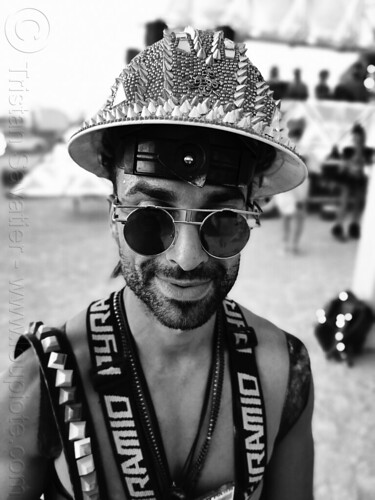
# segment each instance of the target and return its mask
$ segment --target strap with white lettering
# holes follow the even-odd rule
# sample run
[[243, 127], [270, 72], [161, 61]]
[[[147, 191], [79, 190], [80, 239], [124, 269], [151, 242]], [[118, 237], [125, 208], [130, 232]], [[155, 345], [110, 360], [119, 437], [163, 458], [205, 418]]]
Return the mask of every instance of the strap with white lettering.
[[248, 325], [239, 306], [233, 300], [225, 299], [223, 305], [226, 318], [227, 333], [229, 338], [230, 365], [233, 393], [233, 401], [234, 423], [236, 431], [235, 436], [236, 464], [236, 490], [235, 499], [243, 498], [242, 494], [251, 495], [262, 480], [265, 471], [266, 461], [266, 431], [265, 408], [256, 361], [255, 350], [257, 339], [254, 329]]
[[103, 412], [115, 457], [127, 499], [143, 499], [152, 500], [161, 497], [158, 491], [158, 480], [150, 456], [143, 451], [147, 449], [147, 440], [141, 425], [131, 381], [129, 361], [126, 355], [116, 323], [115, 312], [113, 308], [114, 294], [108, 299], [95, 302], [90, 305], [87, 316], [87, 331], [92, 361], [94, 366], [93, 383], [100, 397]]

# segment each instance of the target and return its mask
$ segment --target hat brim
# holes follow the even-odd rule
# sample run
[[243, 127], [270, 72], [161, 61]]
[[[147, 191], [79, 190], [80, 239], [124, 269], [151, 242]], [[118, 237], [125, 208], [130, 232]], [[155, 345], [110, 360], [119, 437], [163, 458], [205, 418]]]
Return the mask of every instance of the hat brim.
[[83, 168], [101, 177], [108, 177], [107, 173], [101, 164], [100, 155], [102, 136], [105, 130], [114, 127], [128, 127], [130, 132], [132, 128], [143, 126], [159, 126], [170, 125], [187, 127], [191, 126], [223, 131], [243, 137], [256, 140], [274, 147], [276, 151], [276, 157], [274, 162], [268, 170], [263, 172], [261, 177], [255, 179], [252, 190], [252, 199], [260, 199], [293, 189], [302, 183], [307, 178], [307, 168], [301, 157], [292, 150], [270, 137], [259, 134], [254, 131], [247, 131], [230, 125], [202, 122], [198, 120], [190, 121], [185, 121], [170, 119], [149, 118], [145, 119], [140, 118], [135, 120], [114, 120], [85, 127], [72, 136], [68, 145], [69, 154], [76, 163]]

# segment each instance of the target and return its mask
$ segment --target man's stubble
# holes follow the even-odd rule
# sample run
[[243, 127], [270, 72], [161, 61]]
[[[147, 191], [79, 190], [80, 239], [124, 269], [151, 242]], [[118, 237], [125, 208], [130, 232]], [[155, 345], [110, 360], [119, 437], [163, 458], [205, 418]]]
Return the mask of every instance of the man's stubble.
[[[178, 266], [168, 266], [161, 264], [158, 258], [149, 259], [137, 264], [131, 260], [120, 250], [121, 268], [126, 284], [130, 289], [146, 306], [151, 313], [162, 325], [172, 329], [191, 330], [205, 324], [219, 308], [222, 302], [234, 285], [238, 275], [240, 258], [233, 259], [233, 265], [226, 266], [218, 260], [205, 263], [190, 271], [184, 271]], [[162, 295], [157, 287], [155, 280], [156, 275], [162, 277], [180, 280], [211, 280], [212, 287], [204, 298], [196, 301], [184, 301], [171, 299]]]

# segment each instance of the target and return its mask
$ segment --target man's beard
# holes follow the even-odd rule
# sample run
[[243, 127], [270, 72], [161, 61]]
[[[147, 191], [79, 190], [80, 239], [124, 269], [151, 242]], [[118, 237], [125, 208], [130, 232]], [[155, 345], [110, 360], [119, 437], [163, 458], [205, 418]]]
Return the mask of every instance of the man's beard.
[[[142, 301], [161, 324], [171, 329], [188, 330], [200, 327], [207, 322], [218, 309], [222, 302], [233, 286], [237, 278], [239, 267], [239, 258], [228, 268], [222, 265], [220, 261], [203, 264], [190, 271], [184, 271], [178, 266], [171, 267], [162, 265], [154, 258], [143, 262], [139, 265], [135, 265], [121, 254], [121, 266], [123, 276], [128, 287]], [[154, 281], [156, 275], [177, 280], [211, 280], [211, 288], [204, 298], [196, 301], [183, 301], [168, 298], [161, 294]]]

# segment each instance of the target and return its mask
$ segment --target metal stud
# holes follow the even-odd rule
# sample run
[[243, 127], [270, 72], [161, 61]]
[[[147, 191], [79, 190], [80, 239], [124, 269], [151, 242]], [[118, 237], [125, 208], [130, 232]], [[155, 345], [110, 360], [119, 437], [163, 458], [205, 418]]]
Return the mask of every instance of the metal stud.
[[59, 370], [63, 370], [64, 368], [67, 357], [67, 355], [63, 353], [55, 352], [51, 352], [49, 357], [48, 366], [49, 368], [53, 368]]
[[79, 402], [75, 404], [67, 404], [65, 407], [65, 414], [64, 416], [65, 422], [70, 422], [79, 421], [82, 417], [82, 406]]
[[129, 106], [127, 114], [127, 118], [130, 119], [131, 119], [137, 116], [132, 107], [133, 106]]
[[216, 109], [218, 115], [221, 117], [222, 117], [226, 114], [225, 113], [224, 109], [222, 105], [220, 105], [217, 109], [217, 111]]
[[97, 482], [96, 473], [95, 471], [91, 472], [91, 473], [81, 477], [81, 486], [82, 490], [86, 492], [93, 491], [97, 486]]
[[56, 381], [55, 383], [56, 387], [72, 387], [73, 370], [62, 370], [58, 369], [56, 373]]
[[237, 126], [241, 128], [250, 128], [251, 126], [251, 120], [250, 116], [245, 116], [238, 122]]
[[173, 110], [171, 115], [173, 115], [171, 116], [177, 118], [181, 117], [182, 114], [179, 107], [180, 106], [176, 106]]
[[226, 123], [235, 123], [235, 115], [233, 111], [229, 111], [223, 118], [223, 122]]
[[[41, 322], [36, 322], [35, 324], [34, 322], [35, 335], [40, 341], [41, 337], [46, 330], [46, 326]], [[85, 125], [85, 122], [84, 123]]]
[[169, 103], [170, 102], [165, 102], [165, 104], [164, 104], [163, 108], [165, 112], [165, 113], [169, 114], [171, 113], [173, 108], [171, 106]]
[[182, 114], [188, 114], [191, 109], [191, 107], [188, 101], [184, 101], [182, 105], [180, 106], [180, 110]]
[[126, 97], [123, 84], [121, 83], [123, 82], [119, 82], [117, 89], [117, 91], [114, 99], [112, 103], [112, 106], [115, 106], [126, 100]]
[[143, 109], [143, 105], [137, 102], [134, 105], [133, 109], [135, 114], [139, 114], [141, 113]]
[[155, 114], [156, 110], [156, 106], [155, 106], [154, 102], [150, 101], [148, 105], [148, 108], [147, 108], [150, 114]]
[[162, 105], [159, 105], [156, 111], [155, 116], [159, 118], [163, 118], [165, 116], [165, 112]]
[[197, 52], [197, 57], [200, 59], [205, 59], [206, 57], [206, 53], [204, 49], [202, 48], [200, 48]]
[[94, 490], [90, 492], [82, 492], [83, 498], [83, 500], [100, 500], [99, 493], [97, 489]]
[[59, 403], [60, 405], [68, 403], [71, 403], [75, 401], [76, 389], [76, 387], [71, 387], [67, 388], [60, 388], [59, 397]]
[[237, 107], [242, 107], [244, 103], [245, 99], [243, 96], [242, 98], [236, 99], [234, 102]]
[[199, 114], [198, 110], [196, 106], [194, 106], [189, 113], [188, 117], [189, 116], [191, 118], [196, 118], [200, 116], [200, 112]]
[[77, 460], [77, 464], [78, 472], [80, 476], [85, 476], [91, 473], [95, 470], [94, 459], [93, 461], [93, 456], [91, 453], [90, 455], [84, 456], [81, 458]]
[[151, 116], [151, 114], [146, 106], [143, 106], [142, 112], [141, 114], [142, 118], [147, 118]]
[[53, 351], [57, 351], [61, 348], [60, 347], [57, 337], [55, 335], [51, 335], [41, 340], [41, 342], [43, 349], [44, 353], [49, 353]]
[[115, 111], [115, 116], [116, 120], [120, 120], [124, 118], [125, 118], [126, 115], [122, 112], [120, 108], [116, 108]]
[[42, 322], [30, 322], [25, 332], [25, 334], [32, 334], [32, 335], [36, 334], [40, 326], [44, 325], [43, 324]]
[[91, 442], [91, 438], [87, 437], [76, 441], [74, 443], [74, 448], [75, 458], [77, 459], [87, 455], [90, 455], [92, 452]]
[[192, 39], [194, 39], [196, 37], [196, 33], [195, 29], [191, 26], [190, 25], [186, 27], [185, 26], [184, 32], [185, 30], [185, 33], [189, 34]]
[[76, 422], [70, 422], [69, 427], [69, 440], [73, 441], [82, 439], [86, 437], [86, 422], [84, 421], [78, 421]]

